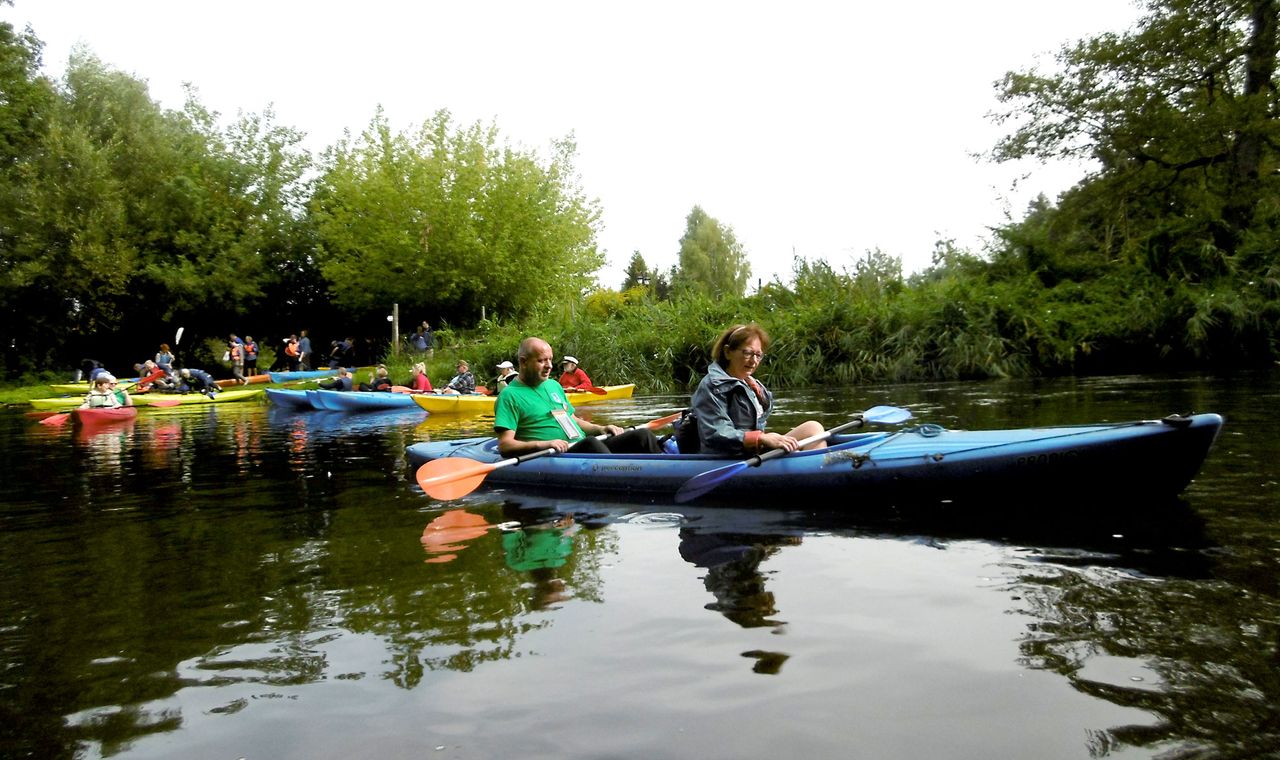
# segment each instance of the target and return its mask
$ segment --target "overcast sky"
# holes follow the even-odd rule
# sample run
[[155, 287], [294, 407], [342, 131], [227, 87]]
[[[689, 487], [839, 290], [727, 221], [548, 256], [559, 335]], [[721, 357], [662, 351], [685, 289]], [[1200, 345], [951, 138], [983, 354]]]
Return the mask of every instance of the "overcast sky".
[[167, 107], [182, 107], [184, 81], [197, 86], [202, 103], [229, 118], [273, 105], [279, 123], [303, 130], [313, 152], [367, 126], [379, 103], [397, 130], [415, 127], [444, 107], [461, 123], [495, 122], [505, 140], [543, 153], [552, 139], [574, 133], [583, 189], [601, 201], [604, 217], [599, 243], [610, 259], [600, 283], [616, 289], [633, 250], [663, 269], [675, 263], [686, 216], [695, 203], [733, 230], [749, 255], [754, 278], [790, 277], [793, 255], [829, 261], [839, 269], [874, 247], [901, 258], [908, 273], [929, 265], [934, 240], [944, 236], [976, 251], [992, 226], [1021, 211], [1039, 191], [1054, 197], [1082, 175], [1081, 166], [996, 166], [974, 159], [1002, 134], [985, 116], [997, 106], [992, 84], [1007, 71], [1049, 62], [1060, 45], [1131, 25], [1138, 12], [1128, 0], [980, 0], [974, 3], [932, 0], [910, 3], [767, 2], [403, 2], [106, 0], [15, 0], [14, 7], [0, 6], [0, 17], [20, 28], [29, 22], [45, 45], [45, 72], [60, 77], [72, 46], [82, 41], [104, 62], [148, 81], [152, 96]]

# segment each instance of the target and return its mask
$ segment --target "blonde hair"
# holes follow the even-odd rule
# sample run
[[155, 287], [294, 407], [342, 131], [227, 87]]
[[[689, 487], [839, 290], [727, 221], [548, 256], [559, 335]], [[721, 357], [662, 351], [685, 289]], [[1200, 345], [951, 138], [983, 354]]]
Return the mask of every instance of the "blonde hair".
[[425, 363], [422, 362], [418, 362], [412, 365], [412, 371], [422, 374], [426, 374]]

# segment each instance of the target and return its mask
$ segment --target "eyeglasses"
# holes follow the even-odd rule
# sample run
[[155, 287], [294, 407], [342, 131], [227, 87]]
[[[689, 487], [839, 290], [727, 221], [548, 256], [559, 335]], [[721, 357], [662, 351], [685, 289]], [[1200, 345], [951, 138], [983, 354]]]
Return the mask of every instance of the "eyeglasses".
[[745, 349], [739, 349], [740, 352], [744, 359], [750, 359], [754, 358], [757, 362], [762, 362], [767, 355], [762, 352], [752, 351]]

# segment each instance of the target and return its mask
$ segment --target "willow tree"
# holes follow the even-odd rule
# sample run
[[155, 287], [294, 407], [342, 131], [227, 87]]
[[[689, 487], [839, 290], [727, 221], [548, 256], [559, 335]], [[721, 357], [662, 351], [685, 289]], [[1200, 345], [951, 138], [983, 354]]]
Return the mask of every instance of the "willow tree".
[[604, 262], [595, 245], [599, 215], [598, 203], [584, 196], [573, 168], [575, 146], [571, 139], [555, 141], [548, 157], [500, 143], [496, 126], [455, 127], [448, 112], [442, 110], [415, 132], [395, 133], [380, 110], [359, 138], [342, 140], [329, 151], [310, 209], [318, 237], [319, 264], [339, 305], [358, 312], [380, 309], [393, 301], [410, 310], [463, 318], [478, 317], [483, 305], [493, 312], [520, 316], [547, 302], [580, 296]]
[[1244, 267], [1275, 272], [1276, 229], [1280, 220], [1277, 150], [1280, 146], [1280, 111], [1275, 76], [1280, 33], [1276, 0], [1147, 0], [1144, 15], [1130, 32], [1103, 34], [1060, 50], [1054, 72], [1028, 71], [1009, 73], [997, 86], [1004, 108], [996, 120], [1013, 128], [995, 147], [995, 159], [1090, 159], [1098, 169], [1063, 199], [1050, 228], [1033, 244], [1066, 255], [1094, 256], [1095, 268], [1117, 260], [1135, 263], [1157, 273], [1189, 280], [1218, 276]]
[[723, 225], [696, 205], [686, 219], [686, 230], [680, 241], [680, 247], [678, 268], [672, 278], [672, 287], [678, 292], [694, 292], [716, 297], [729, 295], [739, 297], [744, 294], [750, 271], [745, 251], [737, 240], [731, 227]]

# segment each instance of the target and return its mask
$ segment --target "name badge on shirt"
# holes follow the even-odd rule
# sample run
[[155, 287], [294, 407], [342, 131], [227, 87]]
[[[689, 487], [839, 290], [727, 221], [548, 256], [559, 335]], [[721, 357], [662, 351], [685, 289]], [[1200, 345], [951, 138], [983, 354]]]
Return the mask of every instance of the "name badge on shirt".
[[551, 414], [562, 430], [565, 434], [568, 440], [576, 440], [579, 436], [579, 432], [567, 412], [561, 409], [551, 410]]

